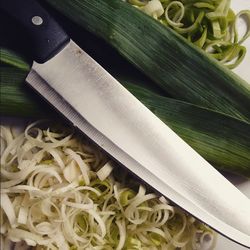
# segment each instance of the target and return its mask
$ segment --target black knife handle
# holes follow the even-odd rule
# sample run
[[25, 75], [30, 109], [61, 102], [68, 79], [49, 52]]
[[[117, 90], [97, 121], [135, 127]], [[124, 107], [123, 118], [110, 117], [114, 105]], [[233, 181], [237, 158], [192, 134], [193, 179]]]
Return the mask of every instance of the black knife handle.
[[69, 37], [64, 31], [58, 24], [39, 3], [35, 0], [0, 0], [0, 8], [5, 12], [12, 17], [16, 19], [17, 22], [23, 26], [28, 35], [31, 40], [31, 47], [33, 54], [34, 60], [39, 63], [44, 63], [52, 57], [66, 45], [69, 41]]

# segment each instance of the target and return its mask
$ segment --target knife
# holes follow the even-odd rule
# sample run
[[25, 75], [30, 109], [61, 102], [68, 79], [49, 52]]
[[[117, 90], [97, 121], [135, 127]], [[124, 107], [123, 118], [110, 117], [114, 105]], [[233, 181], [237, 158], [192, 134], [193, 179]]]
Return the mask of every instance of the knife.
[[34, 53], [34, 60], [32, 68], [25, 81], [69, 120], [69, 121], [119, 162], [152, 187], [172, 201], [202, 221], [232, 240], [242, 245], [250, 248], [250, 200], [245, 196], [176, 134], [150, 111], [76, 44], [72, 41], [46, 10], [41, 7], [35, 0], [2, 0], [0, 5], [2, 9], [17, 20], [25, 29], [31, 40]]

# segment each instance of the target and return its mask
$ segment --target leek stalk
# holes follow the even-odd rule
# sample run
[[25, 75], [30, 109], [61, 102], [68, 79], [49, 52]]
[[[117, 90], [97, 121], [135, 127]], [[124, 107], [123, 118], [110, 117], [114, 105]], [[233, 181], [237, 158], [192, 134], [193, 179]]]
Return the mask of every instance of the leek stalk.
[[[248, 123], [224, 114], [195, 105], [168, 97], [164, 97], [140, 86], [142, 83], [130, 76], [126, 79], [123, 77], [119, 79], [122, 84], [164, 122], [206, 159], [219, 169], [250, 177], [250, 157], [249, 153], [250, 149], [250, 124]], [[43, 117], [47, 118], [55, 115], [41, 98], [35, 98], [27, 93], [27, 89], [24, 90], [22, 85], [24, 78], [27, 73], [27, 64], [19, 57], [7, 50], [3, 50], [1, 57], [2, 64], [1, 71], [3, 76], [1, 79], [1, 102], [0, 115], [10, 115], [26, 117]], [[136, 82], [137, 85], [131, 84]]]
[[119, 53], [150, 78], [164, 90], [174, 98], [215, 110], [246, 121], [250, 121], [250, 85], [195, 46], [191, 44], [178, 34], [169, 28], [164, 26], [160, 23], [128, 3], [118, 0], [103, 1], [99, 0], [92, 1], [84, 0], [51, 0], [47, 2], [64, 15], [92, 33], [100, 37], [115, 48]]

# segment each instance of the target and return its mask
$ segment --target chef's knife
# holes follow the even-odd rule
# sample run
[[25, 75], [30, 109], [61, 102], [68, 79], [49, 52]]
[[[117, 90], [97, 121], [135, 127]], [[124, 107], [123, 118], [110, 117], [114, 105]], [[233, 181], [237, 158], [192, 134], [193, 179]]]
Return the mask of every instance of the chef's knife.
[[70, 39], [46, 11], [34, 0], [1, 0], [1, 8], [15, 18], [24, 26], [32, 42], [32, 47], [34, 51], [34, 62], [26, 81], [31, 86], [78, 128], [118, 161], [158, 191], [193, 215], [232, 240], [250, 248], [250, 200], [246, 197], [178, 136], [143, 105], [108, 73]]

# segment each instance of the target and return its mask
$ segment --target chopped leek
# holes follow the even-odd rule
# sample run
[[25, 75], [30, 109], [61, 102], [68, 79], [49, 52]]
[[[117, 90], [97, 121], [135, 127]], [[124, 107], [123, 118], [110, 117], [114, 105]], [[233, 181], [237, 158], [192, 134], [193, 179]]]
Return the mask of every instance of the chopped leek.
[[[244, 10], [235, 15], [230, 6], [231, 0], [219, 0], [215, 1], [211, 0], [197, 2], [189, 0], [185, 1], [181, 0], [173, 1], [158, 0], [136, 1], [126, 0], [131, 4], [158, 20], [162, 23], [170, 27], [196, 45], [210, 53], [206, 48], [216, 45], [220, 46], [221, 42], [228, 42], [227, 50], [234, 51], [234, 53], [230, 53], [230, 57], [227, 53], [222, 52], [219, 57], [214, 55], [214, 50], [210, 52], [214, 57], [226, 66], [231, 69], [235, 68], [241, 63], [245, 56], [245, 52], [246, 48], [241, 43], [248, 38], [250, 34], [250, 10]], [[246, 32], [239, 41], [238, 37], [237, 22], [240, 16], [245, 16], [248, 23]]]
[[[169, 249], [199, 249], [205, 242], [205, 236], [210, 238], [211, 242], [210, 249], [215, 245], [215, 233], [210, 229], [180, 209], [172, 205], [164, 198], [152, 193], [148, 193], [144, 187], [140, 186], [137, 192], [130, 187], [123, 185], [115, 180], [115, 176], [111, 173], [114, 166], [96, 147], [72, 134], [67, 135], [63, 132], [38, 128], [36, 124], [31, 124], [21, 133], [15, 136], [9, 127], [1, 127], [1, 139], [3, 150], [1, 157], [1, 243], [9, 250], [12, 242], [16, 243], [16, 248], [21, 249], [26, 246], [32, 246], [36, 249], [62, 250], [75, 249], [162, 249], [162, 247]], [[13, 172], [13, 165], [17, 166]]]

